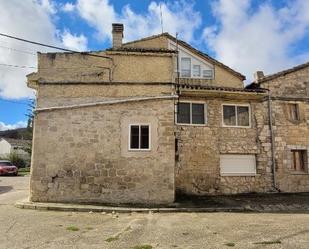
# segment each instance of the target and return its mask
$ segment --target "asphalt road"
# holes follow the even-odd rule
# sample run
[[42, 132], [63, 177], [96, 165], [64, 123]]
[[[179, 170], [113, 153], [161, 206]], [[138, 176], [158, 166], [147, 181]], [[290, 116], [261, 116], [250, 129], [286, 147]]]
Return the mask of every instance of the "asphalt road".
[[143, 248], [147, 249], [151, 247], [135, 247], [143, 245], [148, 245], [154, 248], [194, 248], [198, 249], [205, 248], [282, 248], [309, 249], [309, 218], [308, 214], [228, 213], [177, 213], [122, 214], [79, 213], [27, 210], [15, 208], [13, 204], [18, 200], [25, 199], [28, 194], [29, 177], [0, 177], [0, 249], [21, 248], [37, 248], [41, 249], [50, 248], [56, 249], [69, 248], [83, 249], [122, 248]]

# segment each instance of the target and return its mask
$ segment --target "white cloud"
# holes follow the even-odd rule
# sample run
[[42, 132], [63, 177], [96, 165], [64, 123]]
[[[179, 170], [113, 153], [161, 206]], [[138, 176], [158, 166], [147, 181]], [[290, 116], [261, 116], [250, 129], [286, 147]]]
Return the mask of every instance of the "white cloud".
[[87, 39], [83, 34], [78, 36], [78, 35], [71, 34], [70, 32], [66, 30], [62, 35], [62, 41], [64, 46], [70, 49], [80, 51], [86, 51], [87, 49]]
[[27, 126], [27, 122], [25, 121], [20, 121], [14, 124], [5, 124], [5, 123], [0, 121], [0, 131], [10, 130], [19, 128], [23, 128]]
[[38, 0], [38, 2], [45, 11], [51, 14], [55, 14], [57, 12], [56, 5], [54, 3], [49, 0]]
[[275, 9], [269, 1], [259, 6], [257, 10], [251, 10], [252, 2], [239, 0], [232, 1], [228, 0], [220, 0], [213, 3], [213, 13], [219, 24], [211, 27], [206, 27], [203, 32], [206, 44], [216, 53], [217, 59], [245, 74], [251, 79], [254, 71], [258, 70], [262, 70], [268, 73], [272, 73], [305, 61], [309, 59], [309, 54], [307, 53], [292, 55], [291, 50], [293, 45], [301, 40], [308, 33], [309, 25], [309, 1], [303, 0], [292, 1], [286, 7], [279, 9]]
[[[22, 1], [16, 0], [4, 1], [0, 0], [0, 32], [3, 33], [49, 44], [60, 44], [56, 37], [56, 29], [51, 20], [52, 5], [47, 3], [49, 1], [38, 1], [26, 0]], [[31, 72], [35, 71], [35, 69], [9, 67], [1, 66], [0, 75], [0, 97], [13, 98], [33, 97], [33, 91], [26, 86], [26, 75]], [[6, 64], [32, 66], [36, 66], [37, 60], [36, 55], [28, 54], [39, 50], [44, 51], [41, 47], [36, 46], [6, 38], [0, 36], [0, 50], [1, 52], [0, 63]], [[13, 48], [19, 50], [25, 51], [24, 53], [8, 49], [6, 48]]]
[[75, 10], [75, 5], [72, 3], [68, 2], [64, 4], [61, 8], [62, 11], [67, 12], [71, 12]]
[[168, 32], [174, 35], [178, 32], [180, 37], [188, 42], [192, 42], [194, 39], [194, 31], [201, 25], [201, 17], [199, 13], [193, 9], [193, 3], [186, 1], [176, 1], [172, 3], [161, 3], [151, 2], [148, 7], [147, 12], [143, 14], [139, 14], [133, 11], [129, 5], [127, 5], [122, 9], [121, 13], [117, 13], [113, 5], [107, 0], [78, 0], [77, 4], [77, 8], [80, 15], [83, 18], [98, 31], [98, 38], [104, 41], [104, 40], [111, 39], [111, 24], [114, 22], [124, 23], [124, 39], [128, 41], [155, 34], [161, 33], [160, 10], [160, 3], [162, 11], [164, 32]]
[[[73, 35], [68, 31], [60, 32], [55, 26], [53, 21], [57, 16], [57, 6], [52, 0], [9, 0], [11, 1], [0, 0], [0, 33], [3, 33], [43, 43], [59, 46], [65, 46], [72, 49], [81, 50], [87, 50], [87, 39], [82, 35]], [[44, 52], [53, 50], [38, 46], [2, 37], [0, 37], [0, 64], [5, 64], [37, 67], [37, 60], [36, 51]], [[15, 99], [22, 98], [33, 97], [34, 93], [32, 89], [27, 88], [26, 83], [26, 75], [37, 70], [30, 68], [24, 68], [12, 67], [0, 65], [0, 97]], [[21, 50], [19, 52], [15, 50]]]

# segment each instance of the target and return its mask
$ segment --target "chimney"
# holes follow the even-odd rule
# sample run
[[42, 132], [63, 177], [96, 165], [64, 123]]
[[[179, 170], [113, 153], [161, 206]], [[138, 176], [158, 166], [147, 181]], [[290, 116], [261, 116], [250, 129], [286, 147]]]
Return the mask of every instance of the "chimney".
[[123, 24], [119, 23], [113, 23], [112, 26], [112, 47], [114, 48], [118, 48], [122, 46], [123, 32], [124, 28]]
[[260, 80], [263, 78], [264, 78], [264, 74], [263, 71], [256, 71], [254, 74], [254, 80], [257, 84], [259, 81]]

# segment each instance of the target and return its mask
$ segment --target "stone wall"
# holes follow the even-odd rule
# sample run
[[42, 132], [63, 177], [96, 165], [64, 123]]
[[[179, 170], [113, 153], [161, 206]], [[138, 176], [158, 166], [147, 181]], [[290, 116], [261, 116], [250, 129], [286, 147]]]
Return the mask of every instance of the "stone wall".
[[167, 37], [162, 35], [163, 36], [158, 36], [150, 37], [150, 39], [147, 39], [149, 38], [138, 40], [133, 42], [129, 42], [122, 45], [125, 47], [129, 47], [146, 48], [166, 48], [167, 50], [168, 46]]
[[[35, 121], [31, 181], [31, 201], [56, 202], [133, 203], [156, 204], [174, 202], [174, 125], [173, 100], [160, 100], [158, 101], [148, 101], [136, 103], [128, 103], [71, 109], [40, 112], [36, 115]], [[128, 152], [128, 123], [146, 123], [151, 125], [152, 145], [150, 152]]]
[[58, 82], [63, 83], [75, 81], [76, 82], [86, 83], [103, 82], [148, 83], [173, 82], [173, 60], [174, 54], [170, 53], [149, 53], [127, 52], [118, 52], [109, 51], [105, 52], [91, 53], [94, 55], [110, 57], [109, 58], [97, 57], [76, 53], [56, 53], [38, 54], [38, 73], [29, 76], [27, 81], [38, 80], [49, 82]]
[[[270, 159], [264, 154], [269, 152], [269, 143], [269, 133], [263, 107], [263, 103], [254, 101], [239, 102], [237, 99], [229, 103], [250, 103], [252, 116], [251, 123], [251, 128], [232, 128], [222, 127], [222, 104], [230, 101], [219, 99], [199, 98], [198, 101], [204, 101], [207, 105], [207, 123], [205, 126], [183, 125], [177, 125], [177, 134], [179, 155], [175, 170], [176, 178], [176, 190], [180, 193], [197, 195], [212, 194], [229, 194], [249, 192], [263, 192], [271, 190], [271, 176]], [[252, 154], [256, 155], [257, 165], [257, 172], [256, 176], [220, 176], [220, 154]], [[198, 98], [188, 99], [195, 101]]]
[[[272, 102], [274, 134], [275, 140], [276, 175], [277, 183], [279, 189], [284, 192], [305, 192], [309, 191], [309, 163], [307, 166], [306, 172], [295, 172], [292, 168], [292, 155], [291, 150], [307, 150], [307, 162], [308, 164], [309, 152], [309, 85], [308, 81], [309, 75], [309, 67], [287, 74], [281, 76], [260, 84], [264, 87], [270, 89], [273, 97], [275, 98]], [[291, 120], [289, 116], [288, 104], [298, 104], [299, 107], [300, 121]]]

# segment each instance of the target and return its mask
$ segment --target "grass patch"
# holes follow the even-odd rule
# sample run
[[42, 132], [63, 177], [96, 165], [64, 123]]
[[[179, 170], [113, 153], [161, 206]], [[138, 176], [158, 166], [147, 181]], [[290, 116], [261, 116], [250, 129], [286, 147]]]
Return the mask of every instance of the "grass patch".
[[93, 230], [93, 227], [86, 227], [87, 230]]
[[281, 241], [279, 240], [275, 240], [273, 241], [267, 241], [255, 242], [254, 244], [268, 245], [271, 244], [281, 244]]
[[136, 246], [132, 249], [150, 249], [154, 248], [150, 245], [138, 245], [140, 246]]
[[226, 246], [230, 247], [234, 247], [235, 245], [235, 243], [231, 242], [229, 242], [225, 244]]
[[66, 228], [68, 231], [79, 231], [79, 228], [75, 226], [70, 226]]
[[118, 235], [114, 237], [110, 237], [105, 240], [107, 242], [111, 242], [115, 241], [119, 239], [119, 235]]

